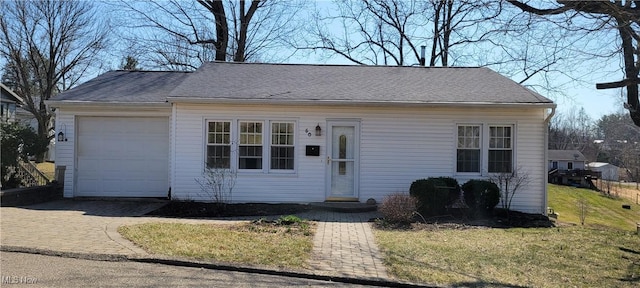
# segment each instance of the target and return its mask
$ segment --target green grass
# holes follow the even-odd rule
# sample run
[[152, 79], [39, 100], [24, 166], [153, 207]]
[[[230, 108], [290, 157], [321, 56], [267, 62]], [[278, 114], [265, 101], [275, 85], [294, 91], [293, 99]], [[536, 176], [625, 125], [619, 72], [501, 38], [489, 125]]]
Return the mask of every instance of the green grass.
[[[558, 221], [566, 223], [580, 224], [579, 212], [577, 204], [579, 199], [585, 199], [589, 207], [585, 221], [585, 225], [591, 227], [605, 227], [631, 231], [636, 231], [636, 223], [640, 222], [640, 206], [629, 200], [622, 198], [615, 199], [604, 196], [600, 193], [592, 190], [555, 185], [548, 185], [548, 205], [554, 209], [559, 215]], [[622, 209], [622, 204], [630, 204], [632, 209]]]
[[[475, 229], [460, 230], [444, 229], [431, 231], [401, 230], [374, 230], [376, 239], [384, 255], [385, 263], [390, 273], [399, 279], [451, 286], [502, 287], [510, 285], [532, 287], [640, 287], [640, 236], [636, 234], [636, 222], [640, 222], [640, 207], [628, 200], [605, 197], [594, 191], [563, 186], [549, 185], [549, 204], [559, 215], [559, 221], [578, 225], [563, 225], [557, 228]], [[577, 203], [578, 199], [585, 199], [589, 207], [584, 227], [580, 225]], [[631, 210], [622, 209], [621, 204], [631, 204]]]
[[460, 230], [446, 229], [431, 231], [394, 231], [374, 230], [375, 236], [385, 256], [385, 264], [391, 274], [400, 279], [442, 285], [487, 287], [517, 285], [529, 287], [637, 287], [640, 282], [640, 237], [634, 233], [614, 230], [601, 230], [579, 227], [566, 227], [562, 228], [498, 229], [476, 229]]
[[48, 162], [45, 162], [41, 163], [34, 163], [37, 169], [41, 171], [49, 180], [54, 180], [55, 174], [55, 164], [53, 163]]
[[274, 267], [302, 268], [310, 256], [313, 245], [313, 227], [308, 223], [289, 225], [256, 224], [248, 223], [233, 225], [223, 225], [164, 223], [146, 223], [143, 224], [119, 227], [118, 231], [125, 237], [151, 253], [179, 257], [186, 257], [204, 260], [214, 260], [224, 262], [263, 265]]

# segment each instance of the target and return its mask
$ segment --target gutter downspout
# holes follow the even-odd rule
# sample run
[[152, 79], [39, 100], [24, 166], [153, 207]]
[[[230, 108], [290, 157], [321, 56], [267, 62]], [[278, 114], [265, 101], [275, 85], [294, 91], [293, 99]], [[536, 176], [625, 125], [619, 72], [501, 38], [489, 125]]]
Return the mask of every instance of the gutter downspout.
[[[556, 107], [552, 107], [550, 112], [547, 116], [544, 121], [545, 125], [544, 150], [544, 162], [543, 167], [547, 167], [548, 163], [548, 149], [549, 127], [551, 119], [555, 114], [556, 110]], [[548, 204], [548, 170], [544, 169], [545, 173], [543, 179], [544, 195], [542, 211], [543, 211], [542, 215], [548, 216], [548, 208], [547, 210]]]

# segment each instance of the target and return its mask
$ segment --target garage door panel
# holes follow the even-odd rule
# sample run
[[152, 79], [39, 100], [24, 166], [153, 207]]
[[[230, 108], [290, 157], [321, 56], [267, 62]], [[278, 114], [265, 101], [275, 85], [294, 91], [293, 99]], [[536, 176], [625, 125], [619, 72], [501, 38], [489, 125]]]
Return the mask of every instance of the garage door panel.
[[76, 196], [126, 197], [165, 197], [168, 189], [169, 124], [167, 118], [154, 118], [132, 117], [123, 118], [109, 117], [78, 117], [78, 171]]

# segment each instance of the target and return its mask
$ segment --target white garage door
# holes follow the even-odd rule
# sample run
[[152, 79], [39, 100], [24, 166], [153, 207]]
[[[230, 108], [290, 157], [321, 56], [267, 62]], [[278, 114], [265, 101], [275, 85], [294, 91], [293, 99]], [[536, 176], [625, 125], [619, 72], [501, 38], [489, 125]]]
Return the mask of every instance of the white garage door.
[[77, 176], [75, 196], [124, 197], [166, 197], [168, 192], [169, 123], [168, 118], [118, 117], [79, 117], [77, 123], [78, 127], [77, 150]]

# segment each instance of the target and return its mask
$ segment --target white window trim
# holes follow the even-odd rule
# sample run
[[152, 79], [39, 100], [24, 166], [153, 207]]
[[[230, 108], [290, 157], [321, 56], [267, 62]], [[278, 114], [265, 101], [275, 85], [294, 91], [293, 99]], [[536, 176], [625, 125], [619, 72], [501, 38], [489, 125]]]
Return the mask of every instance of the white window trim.
[[[268, 146], [265, 150], [266, 154], [268, 158], [267, 165], [268, 165], [267, 169], [268, 173], [273, 174], [295, 174], [298, 168], [298, 151], [299, 151], [298, 142], [297, 137], [298, 139], [297, 121], [293, 120], [268, 120], [269, 125], [268, 134]], [[272, 133], [272, 123], [289, 123], [293, 124], [293, 137], [294, 159], [294, 169], [289, 170], [287, 169], [271, 169], [271, 161]]]
[[[485, 145], [483, 142], [484, 140], [484, 135], [485, 126], [481, 123], [457, 123], [455, 131], [455, 138], [454, 163], [454, 173], [457, 175], [481, 175], [483, 167], [484, 158], [485, 156], [483, 152]], [[457, 146], [458, 140], [458, 127], [463, 126], [475, 126], [479, 127], [480, 131], [480, 141], [479, 145], [480, 153], [479, 159], [480, 165], [478, 172], [457, 172], [457, 156], [458, 144]]]
[[[236, 132], [236, 137], [231, 141], [236, 143], [232, 148], [232, 155], [235, 150], [235, 156], [233, 156], [233, 161], [239, 173], [256, 174], [260, 174], [265, 173], [265, 125], [266, 120], [244, 119], [238, 119], [235, 121], [236, 125], [231, 129]], [[240, 158], [239, 151], [241, 146], [240, 141], [241, 134], [240, 129], [242, 122], [247, 123], [262, 123], [262, 152], [262, 169], [240, 169], [239, 166]]]
[[[242, 118], [224, 119], [213, 117], [204, 117], [203, 142], [203, 154], [202, 168], [205, 169], [207, 161], [208, 133], [208, 123], [213, 122], [230, 122], [230, 169], [237, 171], [239, 175], [296, 175], [299, 167], [300, 150], [298, 138], [300, 133], [298, 130], [298, 119], [284, 118]], [[262, 149], [263, 149], [262, 169], [239, 169], [239, 154], [240, 122], [261, 122], [263, 125]], [[271, 169], [271, 152], [271, 122], [284, 123], [292, 123], [294, 131], [294, 170], [275, 169]]]
[[[454, 150], [453, 157], [453, 173], [457, 176], [465, 176], [469, 177], [474, 176], [479, 176], [486, 177], [500, 173], [488, 172], [489, 160], [489, 153], [490, 131], [490, 127], [495, 126], [511, 127], [511, 131], [512, 171], [518, 170], [517, 169], [517, 131], [518, 122], [463, 122], [455, 123], [454, 138], [453, 146]], [[481, 133], [480, 136], [480, 172], [457, 172], [457, 156], [458, 126], [480, 126]]]
[[231, 170], [235, 169], [233, 161], [234, 149], [234, 125], [232, 120], [226, 119], [220, 119], [212, 118], [210, 119], [205, 119], [203, 133], [204, 137], [203, 160], [203, 172], [207, 167], [208, 155], [208, 151], [209, 144], [208, 139], [209, 127], [209, 123], [214, 122], [230, 122], [230, 144], [229, 142], [230, 150], [230, 161], [229, 168], [224, 169], [231, 169]]

